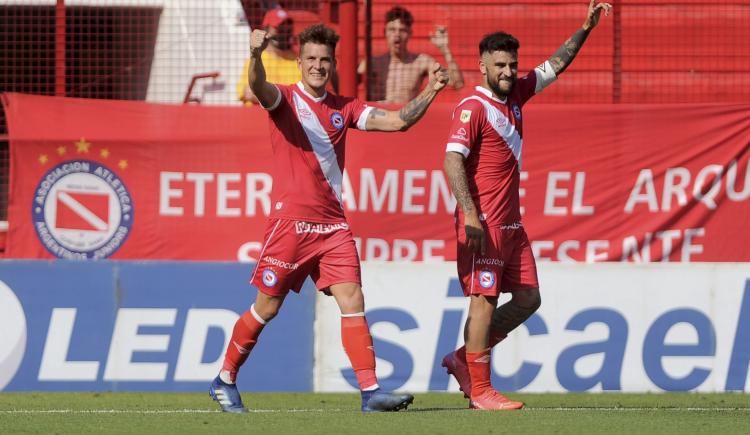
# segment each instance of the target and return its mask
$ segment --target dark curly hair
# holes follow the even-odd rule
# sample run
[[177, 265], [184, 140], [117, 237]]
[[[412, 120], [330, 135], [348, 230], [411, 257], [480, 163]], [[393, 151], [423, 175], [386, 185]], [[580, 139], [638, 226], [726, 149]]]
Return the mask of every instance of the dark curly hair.
[[315, 24], [303, 30], [299, 35], [299, 42], [300, 50], [307, 43], [314, 43], [326, 45], [331, 49], [332, 56], [335, 52], [336, 45], [339, 40], [339, 37], [334, 30], [322, 24]]
[[385, 17], [385, 22], [387, 23], [396, 20], [400, 20], [407, 28], [411, 28], [413, 21], [413, 16], [407, 9], [400, 6], [395, 6], [386, 12]]
[[504, 32], [496, 32], [487, 35], [482, 39], [479, 45], [479, 52], [480, 56], [486, 53], [490, 53], [496, 51], [504, 51], [512, 53], [517, 53], [520, 46], [519, 41], [513, 36]]

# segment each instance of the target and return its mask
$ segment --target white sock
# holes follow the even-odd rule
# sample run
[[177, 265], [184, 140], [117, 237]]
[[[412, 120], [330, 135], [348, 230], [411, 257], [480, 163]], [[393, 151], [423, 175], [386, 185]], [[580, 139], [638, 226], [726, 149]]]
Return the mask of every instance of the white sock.
[[225, 383], [228, 384], [234, 384], [235, 382], [231, 380], [230, 372], [227, 370], [221, 370], [219, 374], [220, 379]]

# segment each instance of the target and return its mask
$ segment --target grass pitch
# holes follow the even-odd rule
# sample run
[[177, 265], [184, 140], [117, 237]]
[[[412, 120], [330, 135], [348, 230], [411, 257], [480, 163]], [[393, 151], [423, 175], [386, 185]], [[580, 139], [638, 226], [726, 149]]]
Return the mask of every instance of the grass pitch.
[[511, 398], [526, 401], [525, 410], [493, 412], [469, 410], [463, 395], [450, 393], [417, 394], [414, 404], [405, 412], [362, 415], [359, 411], [359, 394], [247, 393], [242, 396], [252, 412], [241, 415], [222, 414], [207, 394], [119, 393], [0, 393], [0, 434], [29, 433], [64, 434], [99, 433], [139, 433], [143, 435], [175, 433], [258, 433], [262, 434], [289, 433], [320, 434], [404, 434], [421, 433], [454, 435], [465, 433], [539, 434], [544, 433], [567, 434], [691, 434], [695, 433], [728, 434], [750, 434], [750, 394], [511, 394]]

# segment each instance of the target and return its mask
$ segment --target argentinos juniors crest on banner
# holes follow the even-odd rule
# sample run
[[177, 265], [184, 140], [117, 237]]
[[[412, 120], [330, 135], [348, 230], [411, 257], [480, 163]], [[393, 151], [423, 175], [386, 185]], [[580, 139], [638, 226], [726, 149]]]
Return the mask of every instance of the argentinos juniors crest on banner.
[[[8, 210], [8, 233], [5, 254], [6, 258], [119, 259], [202, 259], [235, 260], [241, 246], [255, 247], [254, 240], [262, 240], [266, 213], [270, 207], [270, 149], [268, 145], [265, 112], [227, 107], [202, 107], [191, 105], [162, 105], [131, 101], [90, 100], [3, 93], [3, 101], [8, 121], [11, 150], [11, 171]], [[251, 121], [261, 115], [262, 125]]]
[[[72, 259], [80, 258], [99, 259], [106, 258], [115, 253], [126, 240], [132, 228], [134, 217], [134, 205], [127, 187], [116, 172], [99, 162], [82, 159], [78, 160], [66, 160], [53, 166], [41, 179], [35, 191], [34, 200], [32, 207], [32, 218], [37, 235], [40, 241], [51, 254], [59, 258]], [[121, 171], [127, 170], [127, 161], [121, 160], [118, 165]], [[89, 143], [82, 139], [77, 145], [88, 147]], [[109, 150], [101, 149], [101, 155], [107, 155]], [[62, 146], [57, 149], [62, 151], [66, 148]]]

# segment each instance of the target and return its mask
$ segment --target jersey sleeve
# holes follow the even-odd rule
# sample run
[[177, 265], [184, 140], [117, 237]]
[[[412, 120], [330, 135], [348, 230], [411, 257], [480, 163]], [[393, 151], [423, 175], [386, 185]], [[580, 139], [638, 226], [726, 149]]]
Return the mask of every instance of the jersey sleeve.
[[549, 61], [546, 61], [538, 66], [532, 71], [517, 81], [517, 87], [521, 106], [526, 103], [530, 98], [539, 93], [553, 82], [556, 80], [556, 75]]
[[454, 110], [450, 126], [446, 148], [446, 152], [456, 152], [461, 154], [467, 158], [480, 135], [485, 111], [482, 103], [472, 97], [460, 103]]
[[281, 107], [282, 102], [287, 100], [291, 98], [291, 90], [289, 86], [273, 84], [271, 86], [275, 86], [278, 91], [278, 95], [275, 102], [270, 106], [266, 107], [260, 104], [263, 109], [270, 112], [276, 110], [280, 105]]
[[349, 119], [349, 128], [356, 128], [359, 130], [366, 130], [367, 117], [374, 108], [375, 107], [369, 106], [362, 101], [356, 98], [355, 98], [347, 103], [347, 109], [350, 114]]

